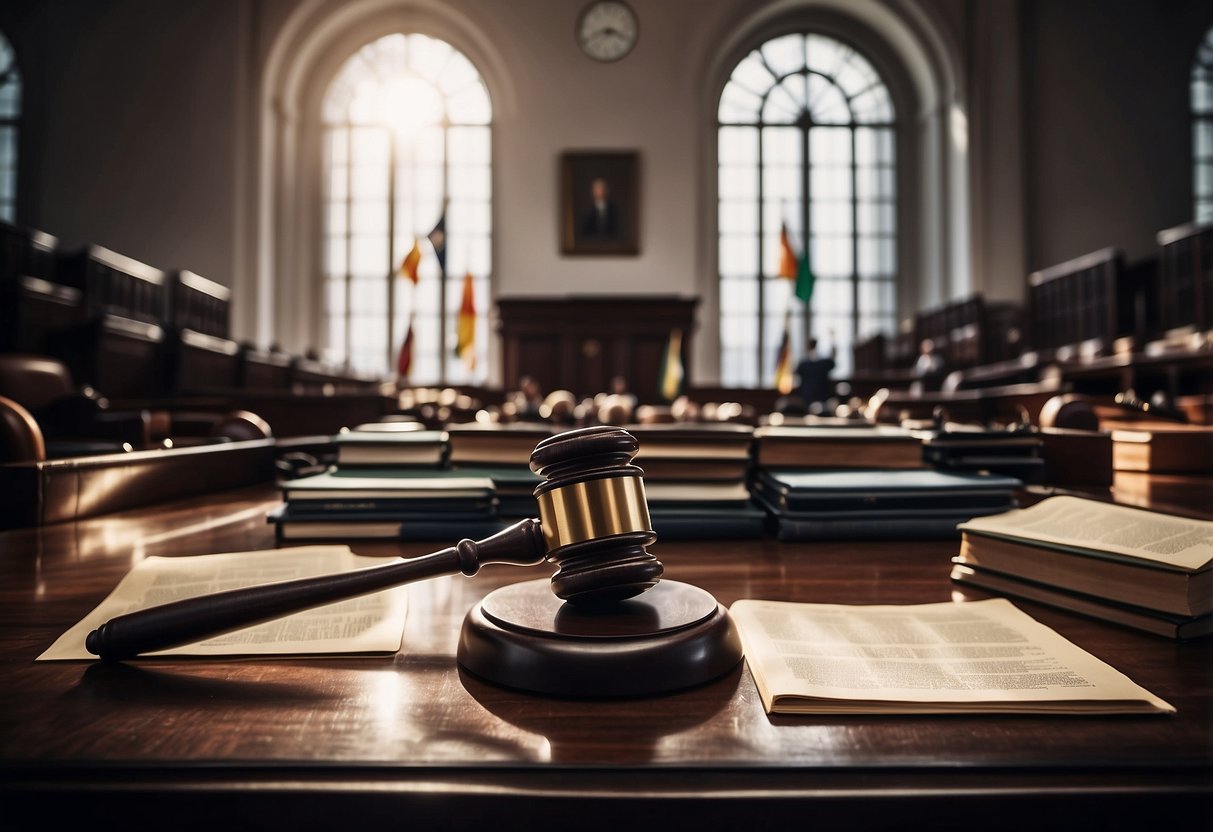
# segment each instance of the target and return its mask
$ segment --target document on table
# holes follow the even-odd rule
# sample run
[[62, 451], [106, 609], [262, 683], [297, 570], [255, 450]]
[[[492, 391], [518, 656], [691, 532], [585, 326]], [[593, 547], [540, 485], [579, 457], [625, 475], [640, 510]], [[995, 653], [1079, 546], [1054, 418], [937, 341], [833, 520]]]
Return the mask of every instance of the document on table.
[[945, 713], [1112, 714], [1175, 713], [1175, 708], [1003, 599], [900, 606], [859, 606], [743, 600], [734, 603], [730, 611], [740, 631], [748, 664], [767, 713], [812, 714], [906, 714]]
[[[388, 560], [355, 555], [346, 545], [327, 545], [181, 557], [148, 557], [133, 568], [104, 601], [47, 649], [37, 660], [96, 659], [85, 647], [86, 635], [110, 619], [134, 611], [186, 598], [256, 585], [341, 572], [384, 564]], [[196, 642], [145, 655], [212, 656], [395, 653], [400, 648], [407, 605], [407, 588], [401, 586], [310, 609]]]

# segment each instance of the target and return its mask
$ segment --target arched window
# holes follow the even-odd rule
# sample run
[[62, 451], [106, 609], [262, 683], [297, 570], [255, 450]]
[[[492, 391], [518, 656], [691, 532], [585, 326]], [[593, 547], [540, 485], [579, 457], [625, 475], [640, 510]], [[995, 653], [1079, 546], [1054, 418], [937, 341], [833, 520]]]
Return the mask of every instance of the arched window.
[[14, 52], [8, 40], [0, 33], [0, 221], [16, 222], [17, 177], [18, 169], [18, 129], [21, 106], [22, 83]]
[[1192, 68], [1190, 84], [1191, 107], [1193, 119], [1193, 161], [1194, 215], [1195, 221], [1213, 221], [1213, 29], [1209, 29], [1199, 49]]
[[[464, 55], [444, 41], [418, 34], [391, 34], [364, 46], [341, 67], [328, 89], [322, 106], [325, 135], [325, 192], [324, 319], [329, 357], [368, 372], [394, 371], [402, 343], [412, 330], [412, 364], [409, 379], [416, 383], [468, 383], [482, 380], [485, 376], [489, 280], [491, 276], [491, 103], [480, 73]], [[470, 274], [476, 315], [474, 351], [456, 357], [466, 274]], [[416, 245], [420, 254], [416, 284], [402, 273], [401, 265]]]
[[[896, 114], [887, 86], [868, 59], [846, 43], [820, 34], [804, 32], [775, 37], [753, 50], [738, 63], [721, 93], [718, 108], [719, 243], [721, 379], [725, 385], [771, 386], [786, 328], [795, 358], [810, 334], [834, 354], [840, 373], [850, 372], [851, 344], [861, 336], [894, 329], [897, 308], [896, 289], [897, 258]], [[813, 286], [808, 304], [795, 295], [797, 280], [781, 276], [783, 229], [796, 260], [803, 259], [806, 239]]]

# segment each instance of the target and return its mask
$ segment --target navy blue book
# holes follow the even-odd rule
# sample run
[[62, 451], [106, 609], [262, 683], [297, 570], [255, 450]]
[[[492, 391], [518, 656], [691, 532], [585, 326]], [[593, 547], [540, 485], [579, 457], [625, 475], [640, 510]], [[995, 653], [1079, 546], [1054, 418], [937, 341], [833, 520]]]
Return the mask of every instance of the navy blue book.
[[924, 469], [849, 469], [812, 471], [760, 471], [753, 480], [753, 490], [775, 513], [832, 512], [841, 514], [854, 511], [948, 509], [959, 515], [974, 509], [995, 508], [1002, 510], [1012, 501], [1014, 490], [1022, 486], [1022, 480], [1004, 475]]
[[832, 540], [943, 539], [960, 539], [959, 525], [985, 513], [1001, 513], [1007, 509], [977, 509], [947, 516], [922, 516], [918, 511], [874, 519], [861, 516], [863, 512], [856, 512], [855, 518], [836, 515], [831, 519], [821, 519], [795, 514], [773, 514], [775, 537], [782, 541]]
[[658, 534], [658, 542], [676, 540], [747, 539], [756, 539], [765, 536], [767, 513], [758, 505], [750, 504], [742, 507], [713, 510], [686, 508], [669, 509], [650, 506], [650, 517], [653, 529]]
[[464, 538], [481, 539], [504, 529], [509, 523], [492, 513], [476, 513], [439, 515], [431, 513], [393, 513], [371, 514], [365, 513], [316, 515], [312, 514], [293, 514], [288, 506], [281, 506], [267, 514], [267, 520], [275, 525], [276, 538], [280, 541], [286, 540], [337, 541], [363, 539], [445, 541], [452, 545]]

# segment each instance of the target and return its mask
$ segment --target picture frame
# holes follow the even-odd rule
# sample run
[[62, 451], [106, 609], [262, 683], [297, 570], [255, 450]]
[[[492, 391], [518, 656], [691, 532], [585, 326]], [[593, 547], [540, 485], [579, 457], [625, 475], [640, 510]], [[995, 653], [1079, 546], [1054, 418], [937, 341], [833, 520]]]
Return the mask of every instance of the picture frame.
[[561, 155], [561, 252], [566, 255], [633, 256], [639, 254], [640, 194], [639, 154], [634, 151], [568, 151]]

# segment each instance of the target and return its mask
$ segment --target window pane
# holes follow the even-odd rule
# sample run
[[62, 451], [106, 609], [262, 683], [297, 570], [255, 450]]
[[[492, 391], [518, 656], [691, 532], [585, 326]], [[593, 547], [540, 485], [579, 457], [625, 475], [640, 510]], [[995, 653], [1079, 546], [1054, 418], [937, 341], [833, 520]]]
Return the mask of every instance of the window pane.
[[812, 164], [828, 166], [847, 165], [851, 164], [851, 154], [852, 130], [848, 128], [832, 128], [822, 127], [810, 131], [810, 159]]
[[491, 161], [490, 135], [488, 129], [472, 127], [453, 127], [449, 132], [449, 163], [453, 165], [463, 164], [470, 165], [489, 165]]
[[743, 202], [729, 202], [720, 204], [719, 219], [719, 227], [722, 234], [732, 235], [757, 233], [758, 216], [757, 203], [749, 201]]
[[804, 76], [794, 75], [785, 79], [768, 94], [763, 110], [763, 120], [768, 123], [786, 123], [796, 121], [806, 109], [806, 86]]
[[753, 236], [729, 235], [720, 237], [719, 257], [721, 274], [725, 276], [756, 276], [759, 269], [757, 245], [757, 239]]
[[754, 122], [762, 105], [761, 98], [737, 83], [731, 81], [726, 86], [722, 94], [718, 111], [718, 117], [721, 123], [742, 122]]
[[757, 129], [745, 127], [723, 127], [719, 130], [718, 139], [718, 151], [720, 163], [732, 165], [753, 165], [757, 163]]
[[756, 199], [758, 195], [757, 178], [757, 170], [752, 168], [731, 167], [721, 167], [719, 173], [719, 195], [721, 199]]
[[833, 82], [819, 75], [811, 75], [809, 79], [809, 92], [810, 112], [814, 121], [820, 124], [846, 124], [851, 122], [851, 112], [843, 93]]
[[804, 36], [797, 34], [789, 34], [769, 41], [762, 45], [760, 51], [766, 63], [776, 75], [781, 76], [803, 68], [805, 55]]

